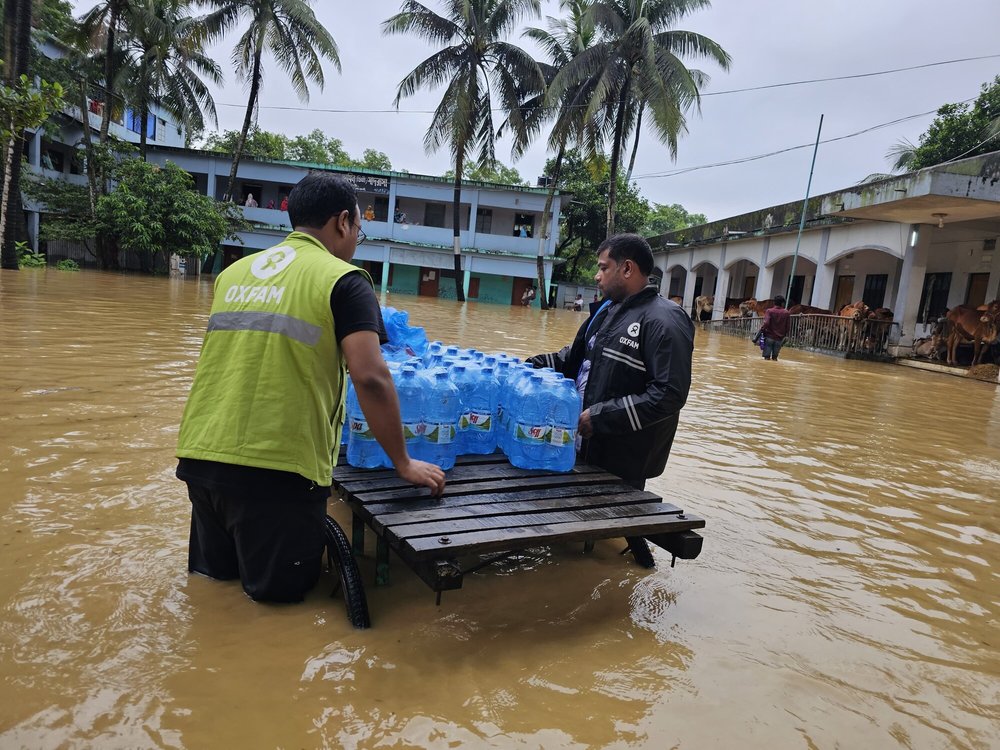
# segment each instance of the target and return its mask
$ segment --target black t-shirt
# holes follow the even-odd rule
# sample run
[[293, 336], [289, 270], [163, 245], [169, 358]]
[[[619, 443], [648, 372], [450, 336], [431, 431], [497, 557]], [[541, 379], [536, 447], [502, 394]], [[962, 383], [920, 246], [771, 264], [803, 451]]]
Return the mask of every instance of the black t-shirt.
[[[180, 458], [176, 472], [177, 478], [217, 490], [227, 489], [234, 490], [252, 489], [257, 492], [279, 492], [283, 486], [298, 487], [311, 484], [307, 479], [295, 473], [269, 469], [242, 466], [198, 459]], [[348, 273], [337, 281], [331, 293], [330, 303], [333, 314], [336, 341], [340, 342], [349, 335], [361, 331], [371, 331], [378, 334], [380, 343], [386, 343], [387, 338], [378, 300], [371, 285], [361, 273]]]

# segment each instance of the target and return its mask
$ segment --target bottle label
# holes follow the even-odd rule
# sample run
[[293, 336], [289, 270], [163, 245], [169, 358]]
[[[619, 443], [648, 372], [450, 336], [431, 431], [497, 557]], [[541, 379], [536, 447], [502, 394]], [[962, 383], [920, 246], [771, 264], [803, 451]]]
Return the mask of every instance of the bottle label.
[[517, 423], [515, 429], [515, 439], [520, 442], [535, 445], [542, 445], [547, 441], [550, 429], [547, 425], [534, 425], [522, 423]]
[[483, 432], [489, 432], [492, 428], [492, 414], [480, 412], [471, 411], [463, 414], [460, 421], [460, 429], [464, 431], [467, 430], [473, 430]]
[[426, 423], [424, 437], [429, 442], [433, 444], [449, 444], [453, 441], [455, 434], [455, 425], [448, 423]]
[[576, 430], [567, 428], [552, 427], [549, 436], [549, 443], [558, 447], [563, 447], [570, 444], [575, 444], [576, 434]]
[[426, 424], [422, 421], [409, 423], [403, 423], [403, 429], [404, 439], [408, 442], [418, 440], [424, 436], [426, 431]]
[[375, 438], [367, 422], [364, 419], [350, 418], [350, 432], [355, 439], [373, 441]]

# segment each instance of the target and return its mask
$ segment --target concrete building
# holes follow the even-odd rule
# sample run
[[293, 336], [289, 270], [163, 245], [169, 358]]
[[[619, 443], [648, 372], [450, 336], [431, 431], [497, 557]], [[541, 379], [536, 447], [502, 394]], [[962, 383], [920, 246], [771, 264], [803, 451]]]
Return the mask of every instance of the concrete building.
[[[802, 303], [835, 311], [862, 298], [871, 307], [890, 307], [901, 326], [901, 346], [928, 333], [930, 323], [956, 304], [980, 304], [1000, 297], [1000, 252], [996, 251], [1000, 230], [1000, 151], [810, 198], [805, 226], [799, 245], [789, 304]], [[768, 299], [787, 292], [794, 257], [803, 201], [766, 208], [653, 238], [654, 260], [663, 274], [662, 293], [682, 296], [689, 311], [698, 295], [716, 295], [713, 317], [722, 317], [725, 299]]]
[[[362, 211], [374, 216], [361, 222], [368, 239], [358, 249], [355, 260], [369, 271], [382, 291], [445, 297], [455, 297], [452, 215], [453, 183], [449, 179], [405, 173], [346, 169], [328, 165], [244, 158], [232, 194], [254, 229], [240, 235], [240, 243], [225, 244], [202, 270], [215, 273], [241, 256], [272, 246], [290, 229], [286, 212], [280, 209], [282, 200], [303, 176], [316, 169], [339, 173], [356, 184]], [[462, 281], [467, 299], [502, 304], [518, 304], [525, 289], [537, 284], [537, 255], [543, 256], [545, 288], [535, 299], [548, 298], [559, 231], [558, 217], [563, 196], [555, 195], [547, 240], [542, 241], [541, 224], [547, 190], [467, 182], [461, 190]], [[69, 104], [29, 139], [25, 156], [30, 169], [45, 176], [86, 185], [82, 145], [85, 132], [96, 139], [104, 104], [88, 98], [86, 113]], [[227, 193], [231, 155], [185, 148], [186, 132], [161, 106], [154, 104], [147, 120], [148, 161], [162, 164], [171, 160], [193, 176], [198, 190], [219, 200]], [[143, 123], [128, 108], [111, 122], [110, 134], [118, 139], [138, 144]], [[25, 201], [31, 245], [38, 252], [40, 223], [45, 208]], [[81, 248], [62, 246], [53, 252], [85, 263], [91, 260]], [[66, 53], [54, 40], [41, 40], [40, 53], [56, 58]], [[248, 194], [253, 193], [257, 207], [244, 206]], [[191, 263], [187, 272], [198, 271]]]
[[[363, 214], [370, 207], [374, 218], [361, 220], [367, 239], [358, 249], [354, 260], [366, 268], [383, 292], [455, 298], [452, 218], [454, 185], [450, 179], [397, 172], [385, 172], [297, 162], [265, 161], [248, 158], [241, 162], [237, 183], [231, 194], [255, 229], [240, 235], [241, 244], [225, 244], [206, 271], [216, 272], [243, 255], [270, 247], [292, 228], [280, 204], [296, 183], [312, 169], [339, 173], [356, 186]], [[541, 244], [547, 295], [550, 282], [559, 232], [558, 219], [562, 196], [555, 194], [548, 237], [542, 244], [540, 223], [548, 190], [468, 182], [462, 184], [460, 213], [463, 283], [467, 299], [500, 304], [518, 304], [525, 288], [537, 284], [537, 257]], [[149, 150], [148, 160], [155, 163], [173, 162], [194, 176], [197, 190], [221, 200], [227, 192], [231, 159], [230, 155], [187, 149], [156, 147]], [[243, 206], [251, 193], [257, 207]]]

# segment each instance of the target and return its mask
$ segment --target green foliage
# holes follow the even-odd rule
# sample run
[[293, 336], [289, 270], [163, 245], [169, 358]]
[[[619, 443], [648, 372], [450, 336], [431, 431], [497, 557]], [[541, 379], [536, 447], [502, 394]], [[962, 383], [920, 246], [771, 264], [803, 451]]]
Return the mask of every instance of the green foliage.
[[27, 242], [19, 241], [15, 243], [18, 259], [18, 265], [23, 268], [36, 268], [45, 267], [47, 263], [45, 256], [40, 253], [36, 253], [30, 250]]
[[57, 262], [55, 268], [60, 271], [77, 272], [81, 269], [76, 261], [70, 258], [66, 258]]
[[0, 84], [0, 140], [7, 142], [12, 135], [18, 135], [27, 128], [37, 127], [47, 120], [50, 115], [62, 106], [63, 88], [58, 82], [49, 83], [43, 79], [37, 89], [26, 75], [22, 75], [12, 85]]
[[937, 112], [937, 116], [920, 139], [917, 146], [908, 151], [899, 144], [888, 154], [894, 161], [894, 167], [914, 171], [954, 159], [972, 157], [1000, 149], [1000, 75], [982, 85], [980, 94], [971, 106], [967, 103], [945, 104]]
[[670, 232], [707, 223], [706, 215], [689, 213], [681, 204], [657, 204], [653, 203], [641, 233], [648, 237], [658, 236]]
[[122, 248], [153, 256], [159, 251], [166, 260], [172, 255], [204, 257], [217, 250], [221, 239], [234, 236], [237, 229], [245, 227], [233, 226], [236, 213], [230, 204], [219, 203], [195, 191], [193, 180], [189, 174], [173, 163], [160, 167], [134, 159], [128, 159], [119, 164], [115, 174], [117, 185], [113, 192], [99, 199], [96, 210], [96, 218], [104, 231], [117, 238]]
[[[249, 130], [243, 153], [248, 156], [266, 160], [288, 160], [348, 167], [356, 167], [387, 171], [392, 169], [391, 161], [385, 153], [372, 149], [366, 149], [361, 159], [353, 159], [344, 148], [341, 140], [333, 137], [327, 137], [321, 129], [315, 129], [308, 134], [289, 137], [282, 134], [263, 130], [255, 126]], [[203, 149], [231, 154], [235, 151], [240, 133], [234, 130], [227, 130], [222, 133], [213, 133], [205, 141]]]
[[[516, 168], [507, 166], [498, 161], [488, 162], [478, 162], [470, 159], [463, 166], [463, 179], [472, 181], [485, 182], [517, 186], [528, 186], [529, 182], [523, 179]], [[445, 172], [443, 178], [454, 179], [454, 169]]]
[[[555, 269], [555, 280], [585, 283], [592, 282], [596, 267], [596, 250], [607, 234], [607, 208], [610, 179], [610, 170], [606, 158], [584, 159], [578, 150], [570, 150], [564, 155], [559, 186], [560, 192], [570, 194], [571, 200], [563, 201], [561, 215], [561, 235], [556, 255], [567, 261]], [[650, 207], [634, 186], [626, 184], [619, 174], [618, 181], [618, 200], [616, 232], [638, 232], [646, 225]], [[546, 173], [551, 173], [554, 167], [552, 159], [546, 165]]]
[[[263, 159], [283, 160], [287, 158], [288, 139], [285, 135], [262, 130], [255, 126], [248, 131], [243, 153], [247, 156]], [[209, 135], [202, 147], [205, 150], [230, 154], [235, 152], [239, 140], [240, 132], [235, 130], [227, 130], [221, 133], [213, 133]]]
[[87, 187], [75, 184], [62, 179], [52, 179], [38, 176], [26, 171], [22, 179], [23, 192], [33, 201], [46, 207], [44, 218], [41, 224], [41, 239], [48, 241], [66, 241], [86, 244], [93, 239], [99, 230], [100, 224], [91, 214]]

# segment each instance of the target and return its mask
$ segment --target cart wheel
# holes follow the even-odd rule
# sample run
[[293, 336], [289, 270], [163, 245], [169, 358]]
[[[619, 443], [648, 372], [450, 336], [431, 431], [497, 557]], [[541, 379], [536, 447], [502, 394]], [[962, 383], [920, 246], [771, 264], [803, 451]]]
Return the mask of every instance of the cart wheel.
[[355, 628], [364, 629], [371, 627], [369, 611], [360, 572], [353, 556], [350, 544], [346, 535], [339, 525], [328, 515], [325, 520], [325, 531], [327, 539], [327, 551], [331, 573], [335, 570], [339, 577], [338, 585], [330, 595], [335, 595], [339, 589], [344, 597], [349, 620]]

